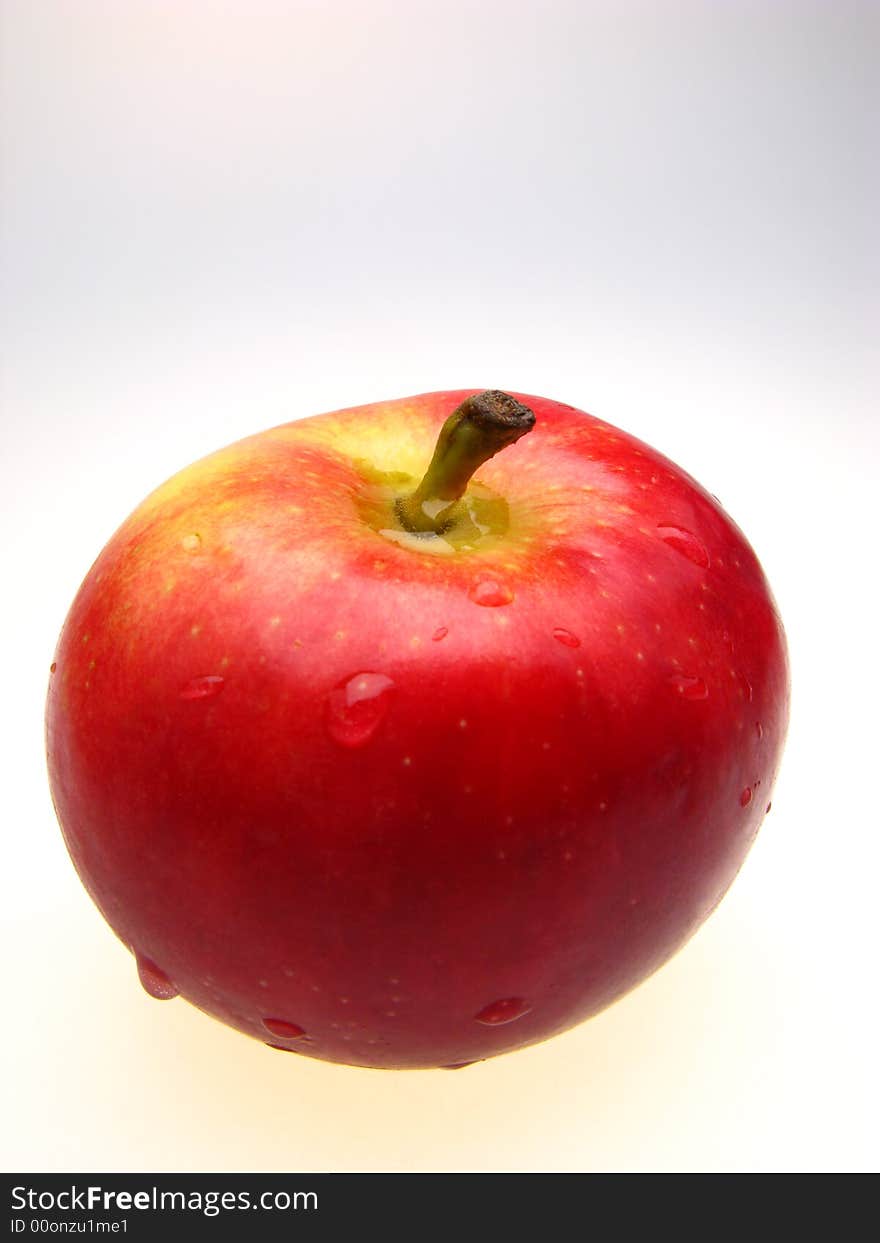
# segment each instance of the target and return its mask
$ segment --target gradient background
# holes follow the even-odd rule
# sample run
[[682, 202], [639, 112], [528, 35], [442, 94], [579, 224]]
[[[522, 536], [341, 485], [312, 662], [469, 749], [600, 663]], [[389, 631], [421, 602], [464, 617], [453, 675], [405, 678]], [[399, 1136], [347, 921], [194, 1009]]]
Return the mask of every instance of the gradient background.
[[[2, 730], [3, 1167], [9, 1170], [513, 1170], [877, 1168], [877, 660], [878, 288], [876, 124], [880, 5], [849, 0], [621, 0], [187, 2], [0, 0], [2, 151]], [[40, 733], [52, 645], [77, 585], [106, 538], [144, 493], [187, 462], [246, 433], [317, 411], [425, 390], [475, 385], [517, 388], [579, 405], [660, 447], [720, 496], [762, 556], [789, 631], [794, 679], [793, 728], [773, 811], [739, 880], [709, 924], [667, 968], [600, 1018], [550, 1043], [464, 1071], [384, 1074], [277, 1056], [179, 1003], [155, 1004], [137, 986], [132, 962], [93, 909], [66, 856], [48, 798]]]

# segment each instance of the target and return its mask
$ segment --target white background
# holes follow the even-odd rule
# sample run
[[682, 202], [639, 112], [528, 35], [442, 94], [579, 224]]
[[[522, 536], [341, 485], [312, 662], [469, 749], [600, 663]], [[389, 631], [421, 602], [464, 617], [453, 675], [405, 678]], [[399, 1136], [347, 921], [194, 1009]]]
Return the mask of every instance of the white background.
[[[346, 2], [2, 0], [3, 478], [2, 730], [3, 1167], [9, 1170], [731, 1170], [876, 1168], [878, 819], [877, 538], [877, 168], [868, 151], [876, 121], [877, 3], [725, 0]], [[547, 1044], [461, 1072], [379, 1073], [279, 1057], [179, 1003], [156, 1004], [137, 987], [132, 963], [91, 905], [68, 862], [48, 797], [40, 731], [52, 645], [77, 585], [105, 539], [146, 492], [185, 463], [245, 434], [309, 413], [415, 392], [468, 385], [513, 388], [577, 404], [655, 444], [717, 493], [762, 557], [790, 635], [794, 721], [772, 812], [738, 882], [711, 921], [669, 966], [598, 1019]]]

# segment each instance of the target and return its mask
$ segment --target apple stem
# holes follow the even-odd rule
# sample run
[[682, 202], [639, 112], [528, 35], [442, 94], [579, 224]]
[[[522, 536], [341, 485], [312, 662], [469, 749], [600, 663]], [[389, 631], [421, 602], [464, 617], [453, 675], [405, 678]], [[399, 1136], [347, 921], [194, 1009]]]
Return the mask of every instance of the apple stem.
[[532, 429], [535, 423], [534, 411], [500, 390], [488, 390], [466, 398], [448, 417], [441, 428], [432, 459], [420, 484], [411, 494], [398, 498], [395, 507], [398, 519], [406, 530], [416, 533], [444, 533], [456, 522], [455, 508], [475, 471], [498, 452], [518, 440]]

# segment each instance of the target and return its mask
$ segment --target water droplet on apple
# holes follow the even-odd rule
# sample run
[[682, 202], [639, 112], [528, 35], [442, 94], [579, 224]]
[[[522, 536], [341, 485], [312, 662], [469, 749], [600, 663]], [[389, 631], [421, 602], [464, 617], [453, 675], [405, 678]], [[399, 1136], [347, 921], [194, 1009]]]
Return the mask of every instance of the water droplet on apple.
[[671, 525], [658, 525], [657, 530], [660, 538], [675, 550], [697, 565], [703, 568], [708, 568], [710, 563], [708, 551], [702, 541], [695, 535], [686, 529]]
[[266, 1018], [262, 1020], [265, 1028], [271, 1033], [279, 1038], [288, 1039], [296, 1039], [305, 1035], [305, 1029], [298, 1025], [284, 1020], [273, 1018]]
[[476, 1021], [484, 1025], [495, 1026], [506, 1024], [520, 1018], [530, 1012], [531, 1008], [524, 999], [517, 997], [495, 1000], [485, 1007], [475, 1016]]
[[350, 748], [362, 747], [373, 737], [390, 708], [392, 695], [395, 688], [392, 679], [382, 674], [364, 671], [349, 678], [332, 690], [327, 701], [327, 725], [330, 735], [337, 743]]
[[553, 636], [561, 645], [571, 648], [579, 648], [581, 642], [578, 637], [566, 629], [558, 627], [553, 630]]
[[701, 677], [682, 675], [674, 675], [668, 680], [682, 698], [690, 700], [702, 700], [707, 698], [709, 693], [707, 683]]
[[507, 586], [492, 579], [483, 579], [473, 585], [469, 594], [472, 601], [478, 605], [486, 607], [498, 607], [510, 604], [514, 598], [514, 594]]
[[146, 992], [155, 999], [164, 1000], [172, 999], [178, 995], [178, 989], [164, 972], [151, 960], [139, 954], [135, 955], [139, 981]]
[[444, 626], [440, 626], [433, 634], [431, 639], [435, 642], [438, 642], [444, 639], [448, 633], [448, 628]]
[[746, 787], [742, 792], [740, 796], [740, 805], [744, 807], [748, 806], [752, 799], [752, 791], [750, 787]]
[[759, 740], [763, 738], [763, 727], [760, 721], [755, 723], [756, 735]]
[[184, 685], [179, 692], [179, 698], [183, 700], [196, 700], [210, 698], [217, 695], [223, 690], [225, 683], [224, 677], [217, 675], [208, 675], [194, 678]]

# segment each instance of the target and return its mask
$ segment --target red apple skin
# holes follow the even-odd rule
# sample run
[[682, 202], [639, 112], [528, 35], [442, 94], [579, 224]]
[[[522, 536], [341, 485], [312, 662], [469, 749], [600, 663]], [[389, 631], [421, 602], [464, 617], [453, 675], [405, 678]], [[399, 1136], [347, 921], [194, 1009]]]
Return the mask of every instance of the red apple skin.
[[[506, 536], [452, 556], [430, 556], [392, 542], [364, 523], [358, 506], [363, 464], [421, 475], [443, 420], [471, 389], [371, 405], [299, 421], [246, 439], [182, 471], [143, 502], [109, 542], [85, 579], [63, 628], [49, 679], [47, 742], [51, 789], [68, 849], [83, 882], [112, 928], [164, 988], [250, 1036], [301, 1055], [383, 1069], [466, 1064], [546, 1039], [599, 1012], [653, 972], [685, 942], [719, 902], [745, 859], [767, 809], [788, 723], [789, 677], [783, 629], [761, 567], [738, 527], [692, 478], [645, 444], [571, 406], [516, 393], [538, 416], [533, 432], [483, 467], [478, 478], [508, 500], [512, 520]], [[360, 673], [359, 694], [374, 696], [350, 707], [341, 686]]]

